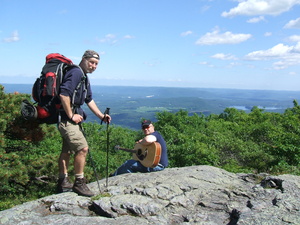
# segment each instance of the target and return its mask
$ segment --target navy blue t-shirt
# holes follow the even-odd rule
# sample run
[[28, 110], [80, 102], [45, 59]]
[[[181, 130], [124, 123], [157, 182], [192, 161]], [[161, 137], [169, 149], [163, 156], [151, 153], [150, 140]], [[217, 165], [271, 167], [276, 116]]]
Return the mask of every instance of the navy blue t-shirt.
[[165, 167], [169, 166], [168, 165], [168, 158], [166, 142], [165, 141], [161, 134], [157, 131], [154, 132], [149, 135], [152, 135], [156, 137], [158, 143], [160, 143], [161, 147], [161, 158], [159, 163]]
[[[92, 95], [91, 86], [90, 88], [88, 77], [84, 74], [82, 72], [78, 67], [74, 67], [65, 73], [62, 83], [60, 86], [60, 94], [64, 95], [65, 96], [69, 96], [72, 103], [72, 101], [73, 95], [76, 90], [76, 94], [74, 96], [74, 106], [75, 104], [79, 111], [80, 112], [76, 112], [80, 114], [85, 118], [86, 116], [82, 109], [79, 107], [85, 103], [89, 103], [92, 99]], [[65, 114], [66, 113], [62, 113], [62, 119], [68, 119]], [[82, 84], [78, 90], [77, 89], [78, 85], [81, 81], [83, 83]]]

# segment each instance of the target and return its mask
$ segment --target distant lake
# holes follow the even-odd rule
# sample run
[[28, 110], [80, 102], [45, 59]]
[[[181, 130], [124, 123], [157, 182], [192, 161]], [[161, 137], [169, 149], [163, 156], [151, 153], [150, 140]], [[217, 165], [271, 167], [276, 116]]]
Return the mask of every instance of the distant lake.
[[[267, 111], [277, 110], [281, 110], [284, 108], [274, 107], [269, 107], [257, 106], [258, 108], [263, 109]], [[229, 108], [235, 108], [239, 110], [248, 111], [249, 111], [253, 108], [249, 108], [245, 106], [229, 106]]]
[[[207, 88], [149, 87], [113, 86], [102, 86], [92, 85], [93, 97], [99, 108], [103, 111], [109, 106], [111, 114], [113, 119], [111, 124], [127, 127], [133, 129], [140, 129], [140, 119], [148, 119], [156, 121], [156, 113], [164, 111], [175, 112], [182, 110], [188, 111], [189, 114], [203, 114], [205, 115], [222, 113], [226, 108], [233, 107], [239, 110], [249, 111], [255, 106], [263, 109], [269, 112], [277, 112], [282, 113], [285, 109], [293, 107], [293, 100], [300, 100], [300, 91], [280, 91], [258, 90], [219, 89]], [[28, 84], [1, 84], [5, 87], [4, 91], [7, 93], [15, 92], [31, 94], [32, 85]], [[88, 114], [88, 122], [100, 122], [85, 106], [83, 107]]]

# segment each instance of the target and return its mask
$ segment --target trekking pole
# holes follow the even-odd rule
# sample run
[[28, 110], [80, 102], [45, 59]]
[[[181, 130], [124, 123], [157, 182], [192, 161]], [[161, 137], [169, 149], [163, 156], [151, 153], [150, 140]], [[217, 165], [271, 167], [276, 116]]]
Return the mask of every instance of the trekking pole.
[[[107, 144], [106, 149], [106, 154], [107, 152], [106, 159], [107, 159], [106, 162], [106, 189], [108, 186], [108, 171], [109, 155], [109, 122], [107, 122], [106, 130], [107, 136], [107, 141], [106, 139]], [[101, 121], [101, 126], [106, 115], [109, 115], [110, 108], [106, 108], [106, 110], [105, 110], [103, 119]]]
[[[89, 148], [88, 147], [88, 152], [89, 158], [91, 162], [94, 172], [96, 178], [99, 191], [101, 194], [101, 191], [99, 181], [98, 175], [96, 169], [95, 164], [93, 159]], [[79, 124], [81, 131], [82, 131], [85, 138], [86, 138], [86, 134], [81, 124], [81, 123]]]

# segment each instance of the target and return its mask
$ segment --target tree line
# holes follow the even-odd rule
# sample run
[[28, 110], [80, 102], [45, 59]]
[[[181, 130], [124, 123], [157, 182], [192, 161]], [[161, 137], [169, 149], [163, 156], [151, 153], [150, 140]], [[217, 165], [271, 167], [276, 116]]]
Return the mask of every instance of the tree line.
[[[170, 167], [183, 167], [195, 165], [210, 165], [221, 168], [233, 173], [252, 173], [289, 174], [300, 175], [299, 165], [300, 161], [300, 130], [299, 126], [300, 110], [298, 102], [294, 100], [294, 107], [285, 109], [284, 113], [267, 112], [257, 107], [253, 107], [250, 113], [233, 108], [227, 108], [219, 115], [213, 114], [206, 116], [202, 114], [191, 114], [187, 111], [183, 110], [173, 113], [165, 111], [156, 113], [155, 129], [163, 135], [167, 143]], [[20, 203], [54, 194], [58, 172], [57, 162], [61, 148], [61, 138], [55, 125], [40, 124], [35, 121], [27, 121], [22, 118], [20, 112], [20, 106], [23, 99], [30, 99], [30, 95], [17, 93], [4, 93], [4, 87], [0, 84], [0, 179], [1, 183], [0, 190], [0, 211]], [[100, 179], [106, 178], [106, 168], [108, 168], [108, 174], [112, 172], [126, 160], [131, 158], [130, 153], [115, 150], [116, 145], [126, 148], [133, 148], [136, 141], [143, 136], [142, 132], [121, 127], [113, 124], [109, 125], [96, 123], [84, 123], [83, 125], [88, 141], [91, 153], [87, 160], [85, 175], [90, 182], [95, 181], [94, 166]]]

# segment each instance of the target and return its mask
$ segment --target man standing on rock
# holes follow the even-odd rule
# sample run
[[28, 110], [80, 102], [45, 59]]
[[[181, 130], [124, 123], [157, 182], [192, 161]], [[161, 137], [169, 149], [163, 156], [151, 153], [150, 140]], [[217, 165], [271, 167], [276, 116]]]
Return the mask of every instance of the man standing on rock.
[[122, 165], [112, 174], [109, 176], [114, 176], [126, 173], [134, 173], [139, 172], [143, 173], [161, 171], [165, 169], [168, 165], [168, 158], [166, 142], [160, 133], [156, 131], [154, 126], [150, 120], [144, 120], [141, 125], [144, 133], [145, 137], [137, 142], [138, 143], [145, 146], [152, 144], [153, 142], [157, 142], [160, 144], [161, 148], [161, 157], [159, 162], [158, 165], [153, 168], [151, 167], [146, 167], [139, 161], [133, 160], [135, 159], [129, 160], [128, 160]]
[[[57, 186], [57, 191], [59, 193], [72, 190], [80, 195], [90, 197], [94, 195], [86, 185], [86, 180], [84, 176], [84, 169], [86, 161], [86, 156], [88, 152], [88, 144], [84, 135], [82, 128], [80, 124], [85, 120], [86, 115], [80, 106], [86, 103], [91, 111], [102, 121], [109, 123], [112, 118], [108, 115], [104, 115], [99, 109], [93, 99], [89, 80], [86, 74], [94, 72], [96, 69], [100, 58], [98, 53], [92, 50], [86, 50], [80, 63], [80, 68], [74, 67], [67, 71], [60, 87], [60, 99], [63, 107], [63, 111], [61, 114], [61, 121], [59, 122], [58, 129], [62, 137], [63, 142], [62, 149], [58, 162], [59, 164], [59, 178]], [[69, 180], [68, 175], [68, 167], [71, 153], [74, 153], [74, 163], [75, 181], [73, 185]], [[79, 82], [83, 82], [79, 89], [78, 88]], [[73, 100], [73, 93], [76, 93]]]

